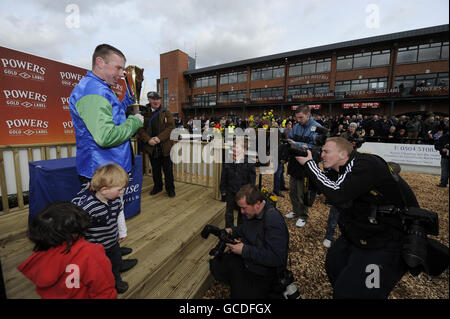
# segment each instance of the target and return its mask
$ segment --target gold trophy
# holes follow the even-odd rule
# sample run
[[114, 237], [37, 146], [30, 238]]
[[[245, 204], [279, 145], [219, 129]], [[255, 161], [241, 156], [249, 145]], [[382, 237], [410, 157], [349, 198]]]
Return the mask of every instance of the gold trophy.
[[140, 108], [140, 96], [142, 85], [144, 78], [143, 73], [144, 69], [138, 67], [133, 65], [125, 67], [124, 75], [128, 94], [132, 97], [134, 94], [135, 99], [134, 104], [128, 106], [133, 109], [132, 114], [136, 114], [140, 113], [139, 106]]

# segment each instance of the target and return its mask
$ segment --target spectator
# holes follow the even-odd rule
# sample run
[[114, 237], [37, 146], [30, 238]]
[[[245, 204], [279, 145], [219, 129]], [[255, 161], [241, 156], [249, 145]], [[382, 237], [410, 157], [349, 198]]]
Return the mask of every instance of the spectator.
[[417, 139], [419, 135], [422, 130], [422, 125], [421, 121], [422, 117], [419, 115], [417, 115], [411, 120], [406, 123], [406, 127], [408, 136], [409, 139], [415, 139], [412, 141], [410, 142], [415, 143], [417, 142], [416, 138]]
[[250, 163], [244, 153], [248, 150], [248, 140], [245, 140], [243, 146], [237, 139], [233, 146], [233, 158], [231, 163], [224, 162], [222, 170], [220, 184], [220, 190], [223, 198], [226, 202], [225, 221], [225, 227], [229, 228], [234, 226], [234, 210], [238, 210], [237, 225], [242, 224], [242, 215], [239, 208], [236, 203], [235, 198], [236, 194], [243, 185], [249, 184], [254, 185], [256, 181], [256, 171], [254, 163]]
[[[89, 216], [84, 211], [74, 204], [69, 202], [54, 202], [43, 209], [29, 222], [28, 237], [34, 244], [34, 251], [30, 257], [18, 266], [18, 270], [21, 272], [35, 284], [37, 293], [44, 299], [89, 299], [93, 298], [110, 299], [115, 299], [117, 295], [114, 285], [114, 277], [111, 271], [111, 262], [106, 256], [103, 246], [87, 242], [83, 237], [89, 226]], [[68, 272], [67, 270], [71, 265], [77, 268]], [[70, 279], [76, 272], [80, 277]]]
[[444, 133], [435, 144], [435, 149], [439, 151], [441, 156], [441, 174], [440, 183], [436, 186], [441, 187], [447, 187], [449, 180], [449, 149], [450, 151], [449, 144], [449, 135], [448, 131], [445, 131]]

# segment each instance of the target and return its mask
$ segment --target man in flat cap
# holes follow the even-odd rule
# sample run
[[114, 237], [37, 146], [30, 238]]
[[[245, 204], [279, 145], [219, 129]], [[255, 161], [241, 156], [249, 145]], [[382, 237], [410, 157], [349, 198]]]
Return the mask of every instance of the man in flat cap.
[[169, 197], [175, 197], [175, 191], [173, 169], [173, 164], [170, 158], [170, 152], [173, 142], [170, 138], [170, 133], [175, 127], [174, 118], [170, 111], [161, 107], [161, 97], [157, 92], [151, 91], [147, 94], [150, 108], [148, 113], [144, 117], [144, 127], [139, 129], [136, 134], [137, 138], [144, 144], [144, 151], [149, 154], [152, 171], [154, 185], [150, 194], [154, 195], [162, 191], [163, 187], [162, 174], [162, 170], [164, 171], [165, 183], [165, 188]]

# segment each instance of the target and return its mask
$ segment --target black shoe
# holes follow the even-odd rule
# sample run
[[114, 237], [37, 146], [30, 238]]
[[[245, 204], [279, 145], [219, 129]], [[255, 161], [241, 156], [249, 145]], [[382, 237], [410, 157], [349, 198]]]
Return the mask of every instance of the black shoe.
[[440, 184], [436, 185], [439, 187], [443, 187], [444, 188], [448, 186], [445, 185]]
[[120, 251], [122, 256], [124, 256], [130, 254], [133, 250], [131, 248], [125, 247], [120, 247]]
[[154, 188], [153, 189], [150, 193], [150, 195], [154, 195], [162, 191], [162, 189], [158, 189]]
[[122, 293], [126, 292], [128, 290], [129, 286], [127, 282], [121, 281], [117, 283], [116, 286], [117, 293], [121, 294]]
[[288, 191], [289, 189], [290, 188], [282, 187], [279, 189], [282, 191]]
[[175, 197], [176, 195], [174, 190], [169, 191], [167, 192], [169, 197]]
[[138, 260], [136, 259], [124, 259], [123, 261], [122, 259], [122, 264], [120, 270], [120, 272], [125, 272], [129, 270], [135, 266], [137, 264]]

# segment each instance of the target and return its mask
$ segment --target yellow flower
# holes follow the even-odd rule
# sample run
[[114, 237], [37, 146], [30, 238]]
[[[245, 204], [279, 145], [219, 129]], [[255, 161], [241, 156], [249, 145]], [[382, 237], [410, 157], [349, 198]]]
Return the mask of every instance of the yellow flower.
[[277, 202], [278, 201], [277, 197], [273, 195], [274, 196], [270, 196], [270, 198], [273, 202]]
[[266, 124], [264, 125], [263, 126], [264, 129], [268, 129], [268, 125]]

